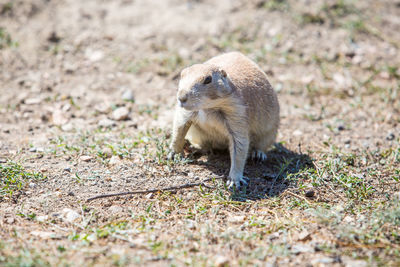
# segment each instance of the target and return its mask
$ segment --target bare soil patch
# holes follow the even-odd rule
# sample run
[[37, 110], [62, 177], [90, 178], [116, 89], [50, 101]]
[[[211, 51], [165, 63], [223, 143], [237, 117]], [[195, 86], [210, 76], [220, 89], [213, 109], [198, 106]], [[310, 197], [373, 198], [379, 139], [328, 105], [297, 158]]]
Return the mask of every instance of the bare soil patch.
[[[0, 0], [0, 265], [44, 266], [49, 265], [191, 265], [354, 266], [399, 266], [400, 249], [400, 52], [400, 4], [391, 0], [373, 1], [298, 1], [280, 0], [258, 1], [154, 1]], [[188, 146], [184, 158], [166, 159], [179, 73], [183, 67], [235, 49], [242, 52], [257, 62], [267, 74], [278, 95], [281, 107], [281, 124], [277, 143], [264, 163], [247, 162], [245, 173], [251, 180], [246, 192], [230, 193], [221, 179], [229, 170], [229, 156], [226, 152], [202, 153]], [[207, 179], [206, 185], [169, 192], [158, 192], [85, 201], [91, 197], [101, 194], [159, 188], [202, 182]]]

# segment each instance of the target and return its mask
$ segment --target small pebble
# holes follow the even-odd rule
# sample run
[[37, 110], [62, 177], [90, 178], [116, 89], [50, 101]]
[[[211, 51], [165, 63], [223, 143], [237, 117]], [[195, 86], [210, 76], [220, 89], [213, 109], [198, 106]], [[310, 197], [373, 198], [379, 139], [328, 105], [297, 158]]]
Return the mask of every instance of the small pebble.
[[113, 119], [118, 121], [125, 120], [127, 119], [129, 115], [129, 111], [128, 108], [124, 107], [120, 107], [116, 109], [115, 109], [112, 114]]
[[43, 215], [42, 216], [38, 216], [37, 215], [36, 220], [40, 222], [46, 222], [44, 221], [48, 220], [48, 215]]
[[117, 214], [123, 211], [123, 208], [119, 206], [114, 206], [116, 205], [112, 206], [108, 209], [109, 213], [113, 214]]
[[40, 104], [42, 100], [43, 99], [37, 98], [27, 98], [29, 99], [25, 99], [24, 102], [27, 105], [33, 105]]
[[299, 233], [298, 237], [298, 241], [305, 241], [311, 239], [311, 235], [307, 230], [303, 230], [303, 231]]
[[32, 147], [28, 150], [31, 152], [36, 152], [37, 150], [37, 148], [36, 147]]
[[218, 255], [215, 259], [215, 266], [220, 267], [229, 266], [229, 258], [226, 256]]
[[243, 223], [246, 217], [244, 216], [239, 215], [237, 216], [228, 217], [228, 221], [232, 223]]
[[341, 131], [345, 130], [345, 127], [343, 125], [339, 125], [337, 129], [339, 130], [337, 131]]
[[134, 95], [132, 91], [133, 90], [128, 90], [130, 89], [126, 90], [125, 90], [122, 95], [122, 99], [126, 101], [134, 102]]
[[389, 133], [386, 138], [388, 141], [391, 141], [395, 139], [395, 135], [393, 133]]
[[103, 119], [98, 122], [98, 126], [106, 128], [108, 128], [116, 125], [116, 122], [113, 120], [107, 119]]
[[297, 244], [292, 246], [291, 251], [292, 253], [297, 255], [301, 253], [311, 253], [315, 251], [316, 250], [312, 247], [308, 245], [302, 244]]
[[303, 132], [299, 130], [295, 130], [292, 134], [295, 136], [300, 136], [304, 133]]
[[61, 128], [63, 131], [68, 132], [72, 131], [74, 128], [74, 126], [70, 123], [68, 123], [63, 125], [62, 124]]
[[326, 264], [331, 264], [335, 261], [333, 260], [335, 259], [327, 257], [323, 257], [321, 258], [317, 258], [311, 261], [312, 266], [313, 265], [317, 265], [317, 266], [321, 264], [325, 265]]
[[71, 168], [67, 167], [68, 168], [64, 168], [64, 171], [69, 172], [71, 172]]
[[115, 165], [121, 163], [121, 161], [119, 157], [120, 156], [115, 155], [111, 157], [109, 161], [110, 166], [111, 165]]
[[311, 197], [310, 198], [315, 196], [315, 191], [313, 190], [307, 190], [309, 191], [305, 192], [305, 196], [307, 197]]
[[14, 218], [10, 217], [6, 219], [6, 223], [11, 224], [13, 224], [15, 220]]
[[81, 156], [80, 159], [81, 161], [88, 162], [94, 158], [90, 156]]
[[62, 213], [65, 220], [65, 221], [70, 222], [72, 222], [80, 218], [80, 214], [73, 210], [68, 208], [64, 208], [66, 209], [63, 209]]
[[100, 61], [102, 58], [103, 60], [104, 55], [103, 51], [99, 50], [93, 50], [89, 48], [85, 51], [85, 57], [89, 60], [93, 62]]

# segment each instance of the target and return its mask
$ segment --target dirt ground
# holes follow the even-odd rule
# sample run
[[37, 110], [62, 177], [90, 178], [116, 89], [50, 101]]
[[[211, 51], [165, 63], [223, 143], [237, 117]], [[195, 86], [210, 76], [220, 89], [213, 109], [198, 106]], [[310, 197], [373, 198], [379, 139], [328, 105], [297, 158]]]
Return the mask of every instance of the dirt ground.
[[[97, 0], [0, 0], [0, 266], [129, 266], [134, 265], [255, 266], [400, 266], [400, 2], [391, 0], [372, 1], [340, 0], [325, 1], [253, 0], [212, 1], [206, 0]], [[246, 192], [231, 193], [220, 178], [228, 174], [230, 162], [228, 152], [205, 154], [187, 146], [184, 158], [166, 159], [180, 69], [227, 51], [240, 51], [258, 63], [267, 74], [278, 95], [281, 108], [281, 123], [277, 143], [264, 163], [248, 161], [244, 174], [252, 179]], [[206, 181], [205, 185], [167, 192], [157, 192], [91, 200], [86, 199], [101, 194], [162, 188]], [[19, 179], [18, 187], [10, 188]]]

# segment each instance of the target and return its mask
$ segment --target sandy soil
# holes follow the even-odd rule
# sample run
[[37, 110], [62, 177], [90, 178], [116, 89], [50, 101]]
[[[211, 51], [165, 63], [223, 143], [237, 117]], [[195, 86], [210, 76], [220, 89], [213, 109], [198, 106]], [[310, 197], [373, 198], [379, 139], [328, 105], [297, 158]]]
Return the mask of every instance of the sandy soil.
[[[18, 162], [27, 170], [41, 173], [46, 179], [29, 181], [11, 196], [0, 197], [0, 264], [30, 262], [34, 265], [220, 265], [264, 265], [340, 266], [395, 265], [399, 263], [399, 237], [387, 237], [385, 232], [373, 244], [362, 239], [342, 237], [342, 226], [350, 225], [360, 229], [372, 221], [373, 215], [393, 199], [400, 190], [398, 181], [400, 170], [400, 63], [400, 4], [396, 1], [283, 1], [189, 1], [73, 0], [51, 1], [40, 0], [10, 1], [0, 0], [0, 164], [6, 167], [9, 161]], [[165, 157], [169, 140], [179, 73], [182, 68], [224, 52], [236, 50], [242, 52], [257, 62], [267, 74], [278, 95], [281, 107], [281, 124], [277, 144], [265, 163], [247, 162], [245, 174], [252, 178], [246, 194], [232, 196], [220, 180], [206, 183], [214, 189], [194, 187], [171, 193], [154, 193], [102, 199], [86, 202], [87, 198], [100, 194], [175, 186], [226, 175], [229, 169], [228, 153], [202, 154], [188, 146], [185, 159], [170, 163]], [[343, 174], [359, 181], [349, 186], [352, 181], [336, 178]], [[327, 222], [313, 211], [325, 214]]]

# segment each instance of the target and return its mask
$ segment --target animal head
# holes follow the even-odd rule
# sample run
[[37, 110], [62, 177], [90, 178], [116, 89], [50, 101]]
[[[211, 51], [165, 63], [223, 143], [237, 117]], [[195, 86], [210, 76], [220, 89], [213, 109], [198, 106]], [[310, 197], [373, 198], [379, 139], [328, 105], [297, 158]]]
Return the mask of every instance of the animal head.
[[233, 89], [225, 71], [217, 66], [204, 64], [197, 64], [182, 70], [179, 85], [179, 89], [177, 94], [178, 104], [185, 109], [192, 110], [209, 109], [217, 106], [221, 99], [232, 93]]

